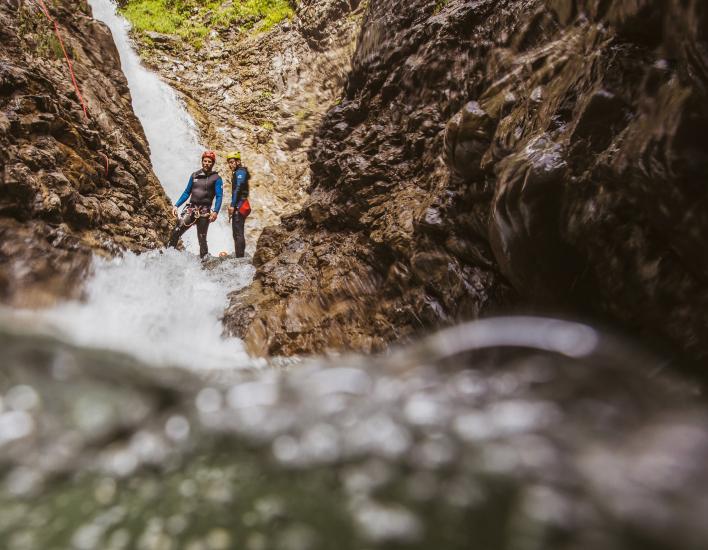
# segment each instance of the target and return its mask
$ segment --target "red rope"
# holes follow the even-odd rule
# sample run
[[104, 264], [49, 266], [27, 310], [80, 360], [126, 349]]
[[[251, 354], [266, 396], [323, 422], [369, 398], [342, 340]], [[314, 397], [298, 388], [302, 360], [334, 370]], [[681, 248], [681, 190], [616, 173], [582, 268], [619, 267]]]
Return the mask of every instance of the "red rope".
[[43, 0], [38, 0], [41, 8], [48, 20], [53, 24], [55, 32], [61, 46], [64, 55], [67, 62], [74, 87], [83, 109], [84, 114], [87, 119], [89, 118], [86, 106], [78, 85], [74, 72], [72, 63], [69, 57], [59, 30], [59, 26], [55, 19], [54, 20]]

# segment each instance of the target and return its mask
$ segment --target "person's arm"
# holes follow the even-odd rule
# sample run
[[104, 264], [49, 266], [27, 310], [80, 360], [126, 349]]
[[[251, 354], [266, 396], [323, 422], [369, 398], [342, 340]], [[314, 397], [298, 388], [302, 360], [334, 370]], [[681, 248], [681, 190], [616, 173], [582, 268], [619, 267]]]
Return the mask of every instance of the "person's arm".
[[246, 182], [246, 175], [244, 171], [239, 169], [236, 173], [234, 185], [235, 185], [232, 195], [231, 206], [233, 208], [241, 205], [237, 203], [242, 202], [243, 198], [247, 198], [247, 192], [244, 197], [240, 197], [241, 190], [244, 186]]
[[236, 201], [239, 193], [240, 183], [238, 179], [238, 176], [236, 176], [232, 184], [232, 193], [230, 206], [233, 208], [236, 206]]
[[215, 183], [215, 200], [216, 198], [215, 206], [213, 211], [218, 214], [221, 208], [223, 197], [223, 182], [221, 178], [218, 178]]
[[191, 175], [186, 188], [186, 189], [175, 204], [175, 208], [179, 207], [190, 197], [193, 184], [193, 178]]

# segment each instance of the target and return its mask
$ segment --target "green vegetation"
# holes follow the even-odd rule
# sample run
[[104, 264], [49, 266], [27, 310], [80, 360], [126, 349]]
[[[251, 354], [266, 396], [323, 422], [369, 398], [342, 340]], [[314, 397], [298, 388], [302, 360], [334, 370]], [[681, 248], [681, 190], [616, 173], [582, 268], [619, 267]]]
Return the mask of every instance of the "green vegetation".
[[437, 14], [442, 11], [443, 8], [448, 4], [449, 0], [437, 0], [437, 1], [434, 7], [433, 14]]
[[127, 0], [121, 9], [122, 14], [130, 21], [134, 29], [144, 32], [149, 31], [180, 36], [195, 47], [200, 49], [204, 39], [212, 29], [221, 30], [236, 26], [242, 29], [254, 29], [260, 32], [266, 31], [285, 19], [293, 17], [294, 13], [289, 0], [234, 0], [230, 1], [216, 0]]
[[[17, 15], [18, 25], [18, 34], [22, 47], [42, 58], [49, 59], [64, 60], [64, 52], [51, 24], [47, 20], [44, 14], [39, 9], [30, 9], [21, 5], [18, 9]], [[75, 60], [77, 57], [76, 52], [71, 46], [71, 44], [65, 41], [65, 48], [70, 59]]]

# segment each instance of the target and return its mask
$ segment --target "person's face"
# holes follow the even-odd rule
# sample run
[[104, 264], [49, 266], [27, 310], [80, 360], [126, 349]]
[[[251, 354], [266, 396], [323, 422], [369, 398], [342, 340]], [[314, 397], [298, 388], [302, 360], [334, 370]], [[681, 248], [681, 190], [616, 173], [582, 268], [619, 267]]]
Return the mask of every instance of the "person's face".
[[202, 166], [205, 171], [211, 171], [214, 165], [214, 161], [210, 158], [209, 157], [205, 157], [203, 158], [202, 159]]
[[240, 164], [240, 160], [239, 159], [235, 159], [231, 158], [233, 159], [228, 159], [228, 165], [232, 171], [237, 169]]

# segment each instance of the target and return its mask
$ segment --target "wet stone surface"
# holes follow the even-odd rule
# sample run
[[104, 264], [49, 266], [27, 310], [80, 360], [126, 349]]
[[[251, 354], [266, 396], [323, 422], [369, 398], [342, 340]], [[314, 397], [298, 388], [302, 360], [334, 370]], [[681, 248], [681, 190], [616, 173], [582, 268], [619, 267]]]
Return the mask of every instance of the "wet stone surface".
[[51, 305], [58, 298], [76, 295], [88, 269], [92, 251], [108, 257], [124, 250], [142, 251], [162, 246], [169, 230], [168, 201], [151, 169], [148, 148], [141, 125], [132, 113], [131, 98], [109, 30], [92, 19], [86, 2], [57, 1], [49, 3], [50, 14], [56, 19], [87, 109], [88, 119], [84, 114], [54, 29], [37, 2], [3, 2], [0, 6], [0, 143], [0, 302], [32, 307]]
[[[258, 289], [235, 296], [225, 319], [231, 330], [245, 338], [254, 352], [284, 354], [345, 348], [363, 350], [383, 348], [389, 341], [406, 341], [431, 328], [502, 311], [552, 311], [598, 318], [673, 349], [703, 366], [708, 355], [706, 268], [705, 178], [708, 155], [703, 137], [708, 126], [705, 78], [706, 54], [706, 11], [701, 2], [490, 0], [485, 1], [389, 0], [369, 3], [342, 100], [328, 111], [310, 149], [312, 191], [301, 212], [284, 218], [282, 228], [264, 230], [256, 256]], [[258, 312], [245, 324], [239, 310], [257, 301]], [[303, 251], [296, 262], [290, 260], [293, 250]]]
[[0, 546], [10, 549], [213, 549], [516, 548], [696, 549], [706, 540], [707, 480], [703, 466], [708, 446], [706, 403], [696, 398], [696, 386], [659, 371], [660, 360], [583, 326], [549, 320], [495, 319], [472, 325], [464, 325], [382, 358], [344, 357], [334, 361], [314, 360], [257, 371], [211, 371], [199, 376], [175, 369], [154, 369], [123, 356], [70, 347], [16, 326], [0, 336], [5, 359], [0, 386]]

